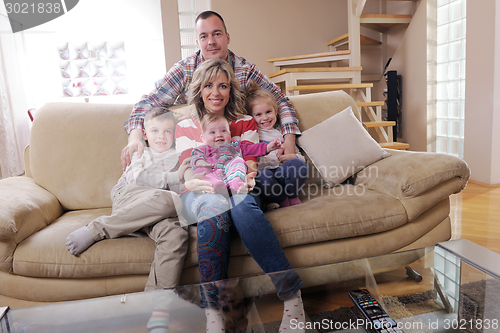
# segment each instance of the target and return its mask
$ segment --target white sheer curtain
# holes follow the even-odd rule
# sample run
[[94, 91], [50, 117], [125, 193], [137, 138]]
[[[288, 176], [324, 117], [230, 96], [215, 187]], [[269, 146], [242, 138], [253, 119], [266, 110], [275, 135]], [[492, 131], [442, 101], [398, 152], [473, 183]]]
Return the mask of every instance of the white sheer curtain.
[[24, 50], [23, 32], [13, 34], [11, 30], [10, 24], [7, 16], [0, 12], [0, 179], [24, 174], [23, 151], [25, 147], [29, 142], [29, 131], [30, 127], [29, 118], [27, 112], [31, 104], [27, 93], [29, 90], [27, 82], [26, 67], [26, 62]]

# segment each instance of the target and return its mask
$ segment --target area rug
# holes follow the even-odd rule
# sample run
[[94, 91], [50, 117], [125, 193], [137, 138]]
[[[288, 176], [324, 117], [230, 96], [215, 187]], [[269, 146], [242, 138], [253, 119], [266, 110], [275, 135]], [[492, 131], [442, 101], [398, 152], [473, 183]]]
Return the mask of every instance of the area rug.
[[[460, 289], [459, 306], [460, 311], [457, 322], [460, 332], [469, 333], [500, 332], [500, 282], [492, 279], [487, 279], [463, 284]], [[436, 303], [433, 289], [424, 292], [396, 297], [383, 296], [382, 301], [386, 310], [390, 316], [402, 325], [405, 333], [424, 333], [434, 331], [426, 326], [429, 324], [413, 317], [422, 314], [443, 310], [442, 306]], [[359, 318], [363, 318], [361, 313], [354, 307], [342, 307], [333, 311], [326, 311], [307, 315], [306, 333], [326, 333], [342, 331], [344, 333], [365, 332], [362, 328], [355, 325], [349, 325], [349, 323], [356, 323]], [[280, 321], [257, 325], [245, 328], [241, 333], [274, 333], [279, 331]], [[492, 330], [487, 330], [485, 325], [489, 325]]]
[[[418, 329], [404, 329], [405, 333], [423, 333], [432, 332], [432, 330], [427, 328], [424, 322], [419, 326], [412, 317], [417, 315], [435, 311], [439, 311], [443, 308], [433, 301], [433, 291], [430, 290], [425, 292], [397, 297], [383, 296], [382, 301], [386, 310], [391, 317], [404, 325], [408, 322], [414, 327], [418, 327]], [[364, 317], [355, 306], [351, 307], [342, 307], [333, 311], [326, 311], [310, 314], [306, 318], [307, 322], [305, 326], [307, 333], [326, 333], [343, 331], [343, 333], [366, 332], [357, 320]], [[276, 321], [259, 325], [253, 325], [237, 333], [275, 333], [279, 331], [280, 321]]]
[[500, 281], [492, 279], [487, 279], [461, 285], [460, 298], [459, 317], [458, 324], [460, 332], [469, 333], [494, 332], [500, 332]]

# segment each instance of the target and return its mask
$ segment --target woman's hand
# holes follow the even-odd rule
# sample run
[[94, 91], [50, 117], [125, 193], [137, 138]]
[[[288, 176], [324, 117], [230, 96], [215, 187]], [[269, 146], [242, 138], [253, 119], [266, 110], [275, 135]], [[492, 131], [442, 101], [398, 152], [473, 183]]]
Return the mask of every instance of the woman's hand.
[[251, 172], [247, 174], [245, 178], [245, 182], [246, 184], [242, 186], [238, 189], [237, 194], [245, 194], [252, 191], [255, 186], [255, 178], [257, 173], [255, 172]]
[[200, 159], [201, 160], [199, 160], [195, 163], [195, 167], [206, 168], [210, 168], [212, 169], [216, 166], [213, 164], [211, 164], [205, 161]]
[[185, 182], [185, 187], [190, 191], [196, 193], [215, 193], [212, 183], [199, 179], [206, 175], [206, 172], [202, 172], [204, 173], [195, 174], [192, 179]]

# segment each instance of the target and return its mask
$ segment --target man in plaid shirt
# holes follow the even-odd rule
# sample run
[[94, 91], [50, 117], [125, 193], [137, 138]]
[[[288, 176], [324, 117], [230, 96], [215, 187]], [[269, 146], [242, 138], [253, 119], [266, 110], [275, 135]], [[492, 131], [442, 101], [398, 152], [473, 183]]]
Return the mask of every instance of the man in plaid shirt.
[[277, 86], [258, 70], [254, 64], [236, 55], [228, 49], [230, 38], [223, 19], [217, 12], [207, 11], [200, 14], [196, 20], [197, 44], [200, 50], [175, 64], [162, 79], [156, 82], [154, 90], [148, 95], [144, 95], [141, 100], [134, 107], [129, 120], [125, 122], [125, 128], [129, 134], [129, 143], [122, 151], [121, 158], [122, 166], [124, 170], [130, 163], [131, 156], [134, 151], [138, 151], [138, 158], [142, 155], [144, 147], [141, 140], [145, 112], [156, 106], [167, 107], [177, 103], [181, 104], [187, 102], [187, 95], [194, 71], [206, 59], [220, 58], [226, 60], [233, 68], [242, 90], [247, 89], [252, 80], [257, 82], [261, 87], [273, 93], [279, 107], [279, 113], [285, 141], [283, 145], [285, 154], [295, 152], [295, 136], [300, 134], [294, 108], [287, 97], [283, 95]]

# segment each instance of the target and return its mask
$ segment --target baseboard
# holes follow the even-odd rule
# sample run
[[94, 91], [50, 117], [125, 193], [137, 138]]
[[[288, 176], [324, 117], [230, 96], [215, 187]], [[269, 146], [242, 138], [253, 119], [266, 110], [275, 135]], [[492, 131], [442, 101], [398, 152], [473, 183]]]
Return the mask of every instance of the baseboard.
[[469, 181], [467, 182], [474, 184], [485, 187], [492, 188], [500, 188], [500, 183], [498, 184], [488, 184], [481, 182], [469, 179]]

